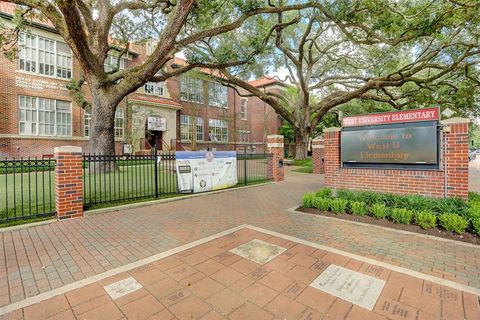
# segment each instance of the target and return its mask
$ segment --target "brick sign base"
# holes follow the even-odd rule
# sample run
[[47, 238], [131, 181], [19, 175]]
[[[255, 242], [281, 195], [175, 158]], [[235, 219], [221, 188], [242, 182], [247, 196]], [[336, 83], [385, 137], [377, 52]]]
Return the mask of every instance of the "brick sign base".
[[468, 198], [468, 127], [469, 119], [454, 118], [442, 121], [443, 129], [441, 141], [442, 145], [446, 136], [447, 148], [446, 153], [443, 144], [441, 148], [441, 159], [440, 168], [436, 170], [373, 169], [357, 168], [342, 168], [340, 150], [341, 132], [340, 128], [330, 128], [325, 130], [324, 142], [325, 146], [325, 186], [337, 189], [364, 190], [402, 194], [418, 194], [434, 198], [451, 197]]

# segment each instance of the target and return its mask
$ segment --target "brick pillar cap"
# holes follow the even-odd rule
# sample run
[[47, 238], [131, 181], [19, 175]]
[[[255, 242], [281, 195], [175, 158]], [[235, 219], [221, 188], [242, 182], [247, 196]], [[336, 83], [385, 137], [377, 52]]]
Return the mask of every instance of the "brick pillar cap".
[[322, 138], [316, 138], [312, 140], [312, 143], [317, 142], [324, 142], [324, 139]]
[[55, 147], [54, 149], [54, 153], [82, 153], [82, 147], [76, 146], [62, 146], [60, 147]]
[[275, 134], [270, 134], [272, 135], [267, 135], [267, 139], [271, 139], [282, 138], [283, 140], [284, 136], [283, 135]]
[[441, 121], [441, 124], [459, 124], [470, 123], [470, 119], [466, 118], [454, 117], [455, 118], [446, 119]]
[[337, 127], [332, 127], [324, 129], [324, 132], [337, 132], [341, 131], [341, 128]]

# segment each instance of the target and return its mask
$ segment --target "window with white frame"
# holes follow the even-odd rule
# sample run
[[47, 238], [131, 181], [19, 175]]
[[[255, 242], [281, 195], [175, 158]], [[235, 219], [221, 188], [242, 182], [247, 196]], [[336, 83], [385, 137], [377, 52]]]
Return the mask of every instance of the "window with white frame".
[[146, 44], [146, 52], [147, 56], [152, 54], [156, 47], [158, 43], [158, 41], [148, 41]]
[[71, 73], [72, 57], [71, 51], [67, 44], [59, 42], [57, 42], [57, 77], [68, 79], [70, 79], [72, 75]]
[[214, 141], [227, 142], [228, 140], [228, 124], [226, 120], [216, 119], [209, 119], [209, 139], [210, 141]]
[[[181, 140], [191, 141], [193, 134], [193, 122], [194, 116], [182, 115], [180, 117]], [[195, 126], [196, 141], [203, 141], [204, 139], [204, 122], [202, 117], [196, 117], [196, 121]]]
[[248, 103], [248, 99], [246, 98], [242, 98], [241, 101], [240, 107], [240, 111], [241, 119], [243, 120], [247, 120], [247, 113], [248, 107], [247, 109]]
[[42, 37], [29, 33], [21, 32], [19, 35], [19, 51], [18, 66], [19, 70], [30, 72], [41, 75], [54, 76], [64, 79], [72, 79], [72, 53], [68, 45], [62, 42]]
[[215, 82], [209, 82], [208, 85], [209, 101], [209, 105], [214, 106], [223, 107], [227, 107], [227, 87]]
[[110, 72], [118, 68], [118, 70], [122, 70], [126, 69], [127, 65], [127, 58], [123, 56], [120, 58], [120, 62], [118, 61], [120, 57], [110, 54], [108, 54], [104, 62], [104, 68], [105, 72]]
[[90, 128], [91, 122], [91, 114], [86, 112], [84, 114], [84, 136], [86, 137], [90, 137], [91, 127]]
[[147, 95], [148, 94], [159, 96], [164, 96], [165, 94], [166, 89], [165, 86], [165, 82], [146, 82], [144, 86], [144, 91]]
[[19, 133], [25, 135], [54, 136], [72, 136], [72, 111], [71, 102], [37, 97], [25, 96], [19, 96]]
[[122, 108], [117, 108], [115, 114], [114, 126], [115, 138], [123, 138], [124, 136], [124, 112]]
[[183, 75], [181, 78], [180, 90], [180, 94], [181, 100], [185, 101], [189, 101], [199, 103], [203, 103], [204, 98], [203, 85], [203, 80]]
[[[115, 122], [114, 126], [115, 138], [123, 138], [124, 134], [124, 112], [122, 108], [117, 108], [116, 112], [115, 113]], [[86, 112], [84, 114], [84, 136], [86, 137], [90, 137], [91, 131], [91, 114]]]
[[242, 142], [249, 142], [250, 140], [250, 131], [246, 130], [239, 130], [239, 141]]

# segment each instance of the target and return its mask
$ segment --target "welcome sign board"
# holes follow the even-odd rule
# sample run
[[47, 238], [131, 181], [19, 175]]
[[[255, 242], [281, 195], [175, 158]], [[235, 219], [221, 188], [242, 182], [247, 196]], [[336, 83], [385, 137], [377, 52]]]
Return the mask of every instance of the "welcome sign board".
[[360, 116], [345, 118], [341, 136], [341, 160], [345, 167], [359, 167], [363, 166], [372, 167], [391, 166], [412, 167], [416, 166], [423, 167], [433, 167], [438, 165], [438, 141], [438, 119], [439, 115], [438, 108], [422, 109]]
[[176, 151], [176, 166], [178, 186], [178, 191], [186, 193], [191, 192], [195, 193], [208, 191], [222, 189], [234, 186], [238, 183], [237, 174], [237, 156], [235, 151]]

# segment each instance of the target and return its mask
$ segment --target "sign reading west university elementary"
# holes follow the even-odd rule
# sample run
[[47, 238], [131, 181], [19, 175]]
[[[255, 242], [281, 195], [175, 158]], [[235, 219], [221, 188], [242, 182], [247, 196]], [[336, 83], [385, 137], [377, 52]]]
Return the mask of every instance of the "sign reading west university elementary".
[[438, 165], [438, 126], [439, 112], [438, 108], [426, 108], [422, 109], [364, 115], [344, 118], [341, 139], [341, 155], [342, 163], [347, 167], [360, 167], [364, 166], [373, 167], [388, 166], [392, 167], [399, 166], [428, 166], [433, 167]]
[[415, 122], [422, 121], [437, 121], [439, 118], [439, 108], [423, 108], [425, 109], [408, 110], [404, 111], [380, 113], [357, 116], [345, 117], [342, 122], [343, 127], [363, 126], [372, 125], [399, 123]]

